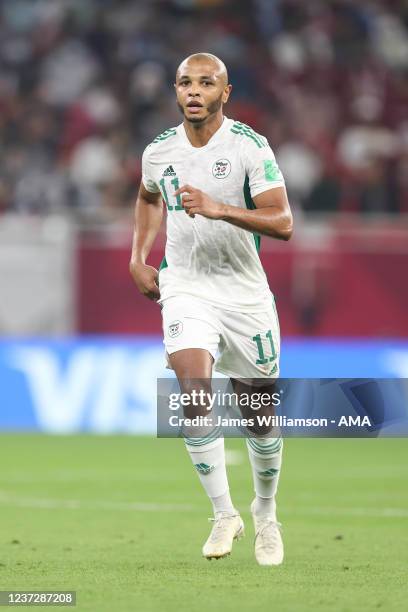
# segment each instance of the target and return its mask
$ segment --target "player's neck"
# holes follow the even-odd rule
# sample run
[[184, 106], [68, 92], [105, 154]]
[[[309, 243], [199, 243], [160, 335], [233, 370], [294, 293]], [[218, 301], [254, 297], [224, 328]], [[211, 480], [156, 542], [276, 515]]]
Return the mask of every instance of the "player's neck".
[[218, 113], [211, 117], [205, 122], [201, 124], [195, 124], [184, 120], [184, 125], [187, 136], [192, 146], [198, 148], [206, 145], [210, 139], [221, 126], [224, 119], [223, 113]]

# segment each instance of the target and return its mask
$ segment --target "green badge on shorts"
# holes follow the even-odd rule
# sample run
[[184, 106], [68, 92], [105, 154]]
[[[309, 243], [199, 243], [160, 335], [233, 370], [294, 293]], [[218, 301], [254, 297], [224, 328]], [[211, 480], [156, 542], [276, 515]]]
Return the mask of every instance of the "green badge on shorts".
[[268, 181], [274, 181], [278, 178], [279, 170], [277, 165], [275, 161], [273, 160], [264, 160], [264, 165], [265, 179]]

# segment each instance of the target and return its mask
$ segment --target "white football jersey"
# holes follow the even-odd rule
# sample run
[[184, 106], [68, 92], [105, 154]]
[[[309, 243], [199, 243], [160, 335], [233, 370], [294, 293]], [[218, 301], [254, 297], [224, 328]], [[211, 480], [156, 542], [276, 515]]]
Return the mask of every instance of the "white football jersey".
[[243, 208], [255, 208], [252, 198], [269, 189], [284, 185], [284, 180], [266, 139], [244, 124], [225, 117], [221, 126], [205, 146], [197, 148], [190, 143], [183, 124], [167, 130], [159, 136], [145, 149], [142, 160], [142, 182], [149, 192], [160, 192], [167, 207], [167, 237], [165, 257], [160, 268], [159, 283], [162, 301], [177, 295], [192, 295], [227, 310], [253, 312], [263, 311], [271, 308], [271, 294], [266, 277], [258, 255], [260, 236], [221, 220], [211, 220], [197, 214], [194, 219], [188, 217], [181, 204], [181, 196], [174, 196], [174, 192], [185, 183], [203, 191], [216, 201]]

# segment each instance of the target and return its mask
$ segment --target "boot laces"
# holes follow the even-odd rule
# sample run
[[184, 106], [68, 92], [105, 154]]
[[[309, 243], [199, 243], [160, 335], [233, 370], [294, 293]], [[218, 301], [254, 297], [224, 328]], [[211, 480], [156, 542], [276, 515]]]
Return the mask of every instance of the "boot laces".
[[213, 542], [218, 542], [223, 540], [229, 528], [229, 521], [237, 516], [236, 514], [232, 515], [228, 514], [219, 514], [221, 515], [214, 518], [207, 519], [214, 524], [211, 532], [210, 539]]
[[267, 547], [275, 548], [279, 540], [279, 532], [281, 527], [281, 523], [274, 521], [271, 517], [267, 517], [262, 519], [260, 527], [256, 535], [255, 540], [260, 536], [262, 537], [263, 545]]

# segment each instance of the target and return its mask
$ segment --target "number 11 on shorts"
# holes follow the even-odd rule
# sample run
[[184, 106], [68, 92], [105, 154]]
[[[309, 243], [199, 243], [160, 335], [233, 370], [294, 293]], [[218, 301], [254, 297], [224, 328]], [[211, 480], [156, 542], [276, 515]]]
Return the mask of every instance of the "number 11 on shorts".
[[261, 334], [257, 334], [251, 339], [256, 343], [259, 355], [259, 357], [256, 361], [256, 365], [262, 365], [275, 360], [277, 356], [272, 337], [272, 332], [273, 331], [269, 330], [265, 333], [265, 337], [269, 340], [271, 355], [268, 357], [265, 356]]

